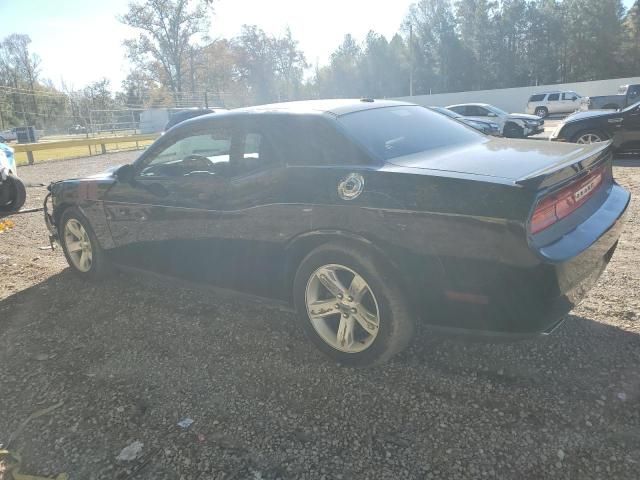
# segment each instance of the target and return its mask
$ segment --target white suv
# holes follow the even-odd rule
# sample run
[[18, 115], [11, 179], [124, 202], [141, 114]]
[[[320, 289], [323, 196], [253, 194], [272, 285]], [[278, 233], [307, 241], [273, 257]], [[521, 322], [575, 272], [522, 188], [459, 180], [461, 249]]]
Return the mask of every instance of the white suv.
[[530, 114], [534, 114], [539, 117], [544, 118], [550, 114], [567, 113], [572, 113], [580, 108], [581, 96], [575, 92], [571, 91], [555, 92], [551, 92], [535, 94], [530, 97], [526, 109], [526, 113]]

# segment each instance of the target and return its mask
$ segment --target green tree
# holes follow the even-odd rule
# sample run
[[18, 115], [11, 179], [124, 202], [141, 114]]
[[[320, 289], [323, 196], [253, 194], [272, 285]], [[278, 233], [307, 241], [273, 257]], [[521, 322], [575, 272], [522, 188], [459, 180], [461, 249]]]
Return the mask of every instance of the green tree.
[[128, 12], [118, 19], [123, 23], [141, 31], [137, 39], [129, 39], [124, 42], [129, 57], [136, 67], [144, 71], [156, 81], [167, 84], [176, 99], [183, 90], [185, 75], [195, 41], [208, 33], [209, 23], [208, 11], [205, 3], [198, 0], [146, 0], [141, 3], [130, 2]]

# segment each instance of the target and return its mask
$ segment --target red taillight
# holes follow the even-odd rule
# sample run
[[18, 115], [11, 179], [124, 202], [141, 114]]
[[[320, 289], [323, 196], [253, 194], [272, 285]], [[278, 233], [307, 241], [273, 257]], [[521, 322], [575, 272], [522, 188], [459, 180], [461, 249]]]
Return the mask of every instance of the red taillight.
[[582, 180], [574, 183], [549, 196], [542, 199], [537, 205], [531, 219], [530, 226], [531, 233], [535, 234], [549, 227], [572, 213], [585, 203], [597, 190], [602, 183], [605, 172], [605, 167], [600, 167]]

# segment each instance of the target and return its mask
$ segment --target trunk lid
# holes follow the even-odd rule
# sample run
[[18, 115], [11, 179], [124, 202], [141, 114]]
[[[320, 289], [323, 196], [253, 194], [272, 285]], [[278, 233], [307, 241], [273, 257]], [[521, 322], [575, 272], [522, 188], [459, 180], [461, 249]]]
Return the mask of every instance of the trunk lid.
[[515, 140], [492, 138], [481, 142], [432, 150], [389, 160], [394, 165], [419, 170], [427, 170], [457, 173], [505, 180], [524, 187], [537, 190], [564, 182], [590, 168], [611, 156], [610, 142], [587, 145], [569, 144], [535, 140]]

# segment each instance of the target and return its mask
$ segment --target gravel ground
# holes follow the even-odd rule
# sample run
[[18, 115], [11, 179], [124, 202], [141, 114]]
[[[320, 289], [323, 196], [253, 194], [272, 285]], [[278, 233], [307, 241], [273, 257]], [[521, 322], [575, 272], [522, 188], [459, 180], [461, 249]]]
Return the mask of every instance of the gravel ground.
[[[490, 343], [424, 334], [411, 349], [383, 367], [361, 370], [342, 368], [326, 360], [305, 340], [290, 311], [235, 296], [143, 276], [122, 274], [100, 284], [82, 283], [69, 272], [60, 251], [40, 250], [49, 243], [40, 213], [15, 217], [15, 228], [0, 237], [0, 442], [23, 453], [23, 472], [48, 476], [67, 471], [72, 479], [476, 479], [480, 478], [557, 479], [638, 479], [640, 468], [640, 205], [640, 161], [620, 161], [614, 171], [619, 181], [635, 194], [625, 231], [611, 264], [587, 299], [551, 337], [512, 343]], [[108, 166], [132, 160], [135, 152], [24, 167], [19, 174], [32, 184], [97, 172]], [[122, 449], [135, 441], [144, 443], [137, 460], [116, 460]], [[40, 205], [46, 189], [33, 186], [28, 189], [30, 206]], [[57, 405], [54, 410], [19, 427], [32, 413]], [[175, 425], [186, 416], [196, 421], [187, 430]]]

